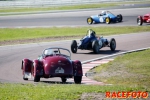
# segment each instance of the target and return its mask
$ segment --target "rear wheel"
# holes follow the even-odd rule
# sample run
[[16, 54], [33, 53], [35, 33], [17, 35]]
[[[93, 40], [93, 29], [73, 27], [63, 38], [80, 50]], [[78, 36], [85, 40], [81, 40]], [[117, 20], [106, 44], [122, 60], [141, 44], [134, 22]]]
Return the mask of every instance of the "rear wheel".
[[117, 15], [118, 22], [122, 22], [123, 18], [121, 14]]
[[96, 55], [97, 54], [100, 52], [99, 48], [100, 50], [99, 45], [99, 44], [97, 40], [95, 40], [94, 42], [93, 40], [92, 47], [93, 51]]
[[28, 80], [28, 78], [25, 78], [23, 75], [23, 80]]
[[40, 76], [35, 75], [34, 78], [34, 82], [39, 82], [40, 80]]
[[105, 22], [108, 24], [110, 24], [110, 18], [108, 17], [106, 17]]
[[90, 16], [88, 19], [87, 17], [87, 22], [89, 25], [93, 23], [93, 20]]
[[62, 82], [64, 83], [68, 80], [66, 78], [61, 78]]
[[22, 62], [22, 67], [21, 67], [23, 71], [23, 80], [28, 80], [28, 78], [25, 78], [25, 72], [23, 67], [25, 67], [24, 62]]
[[82, 76], [74, 76], [74, 82], [77, 84], [81, 84]]
[[142, 17], [138, 17], [137, 19], [137, 23], [140, 27], [143, 23], [143, 21]]
[[115, 51], [116, 47], [116, 42], [114, 38], [113, 37], [110, 41], [110, 47], [111, 51]]
[[77, 44], [76, 40], [73, 40], [71, 44], [71, 51], [74, 53], [78, 52], [77, 51]]
[[33, 63], [32, 69], [30, 70], [32, 70], [32, 74], [34, 79], [34, 82], [39, 82], [40, 80], [40, 76], [37, 76], [35, 71], [34, 73], [35, 70], [35, 67]]

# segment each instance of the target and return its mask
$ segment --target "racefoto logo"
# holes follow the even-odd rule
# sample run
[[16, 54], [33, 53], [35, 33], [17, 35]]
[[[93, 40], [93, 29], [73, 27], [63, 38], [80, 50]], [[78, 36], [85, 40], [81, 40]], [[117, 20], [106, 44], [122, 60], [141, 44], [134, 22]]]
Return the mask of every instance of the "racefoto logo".
[[125, 92], [121, 91], [123, 92], [105, 92], [105, 97], [107, 98], [111, 98], [109, 99], [114, 98], [122, 99], [133, 98], [134, 99], [139, 98], [144, 99], [148, 98], [148, 92], [140, 92], [142, 91], [134, 92]]

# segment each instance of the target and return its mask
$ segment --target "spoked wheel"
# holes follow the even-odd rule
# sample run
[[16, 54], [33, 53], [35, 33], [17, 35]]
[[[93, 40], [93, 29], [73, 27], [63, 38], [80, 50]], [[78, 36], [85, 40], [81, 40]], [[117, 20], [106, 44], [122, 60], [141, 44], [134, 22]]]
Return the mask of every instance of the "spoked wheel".
[[88, 19], [87, 17], [87, 22], [89, 25], [93, 23], [93, 20], [90, 16]]
[[114, 38], [113, 37], [110, 41], [110, 47], [111, 51], [115, 51], [116, 47], [116, 42]]
[[77, 51], [77, 44], [76, 40], [73, 40], [71, 44], [71, 51], [74, 53], [78, 52]]
[[67, 80], [66, 78], [62, 77], [61, 79], [64, 84]]
[[143, 21], [142, 17], [138, 17], [137, 19], [137, 23], [140, 27], [143, 23]]
[[110, 18], [108, 17], [107, 16], [105, 20], [107, 24], [110, 24]]
[[93, 51], [96, 55], [97, 54], [100, 52], [99, 44], [97, 40], [96, 40], [94, 41], [93, 41], [92, 45]]
[[75, 84], [81, 84], [82, 78], [82, 76], [74, 76], [74, 80]]

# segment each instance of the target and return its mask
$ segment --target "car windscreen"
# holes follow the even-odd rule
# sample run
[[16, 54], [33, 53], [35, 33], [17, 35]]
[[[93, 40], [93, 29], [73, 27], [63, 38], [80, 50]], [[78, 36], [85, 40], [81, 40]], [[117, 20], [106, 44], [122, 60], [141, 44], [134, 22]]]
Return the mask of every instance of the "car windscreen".
[[43, 52], [43, 55], [60, 55], [65, 56], [70, 58], [71, 56], [70, 51], [66, 49], [62, 48], [49, 48], [47, 50], [46, 48]]

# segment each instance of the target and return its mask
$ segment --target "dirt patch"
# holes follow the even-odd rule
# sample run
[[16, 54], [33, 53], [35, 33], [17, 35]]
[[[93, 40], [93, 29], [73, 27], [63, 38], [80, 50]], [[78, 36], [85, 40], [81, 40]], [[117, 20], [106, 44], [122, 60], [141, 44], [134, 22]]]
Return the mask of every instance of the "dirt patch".
[[56, 41], [65, 40], [70, 40], [74, 39], [81, 38], [81, 36], [65, 36], [61, 37], [63, 36], [60, 36], [56, 37], [50, 37], [42, 38], [28, 39], [12, 40], [2, 41], [0, 41], [0, 46], [5, 45], [10, 45], [19, 44], [32, 43], [46, 42]]

